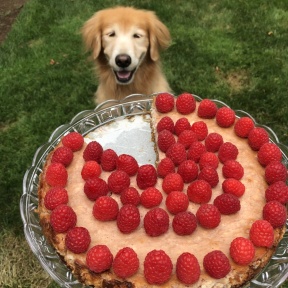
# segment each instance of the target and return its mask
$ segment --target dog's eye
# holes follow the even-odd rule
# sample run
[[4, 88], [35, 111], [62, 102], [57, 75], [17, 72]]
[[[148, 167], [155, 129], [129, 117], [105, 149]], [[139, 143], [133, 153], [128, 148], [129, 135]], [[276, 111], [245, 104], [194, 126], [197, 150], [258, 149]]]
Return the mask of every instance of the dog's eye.
[[133, 33], [133, 38], [139, 38], [143, 37], [139, 34], [135, 33], [134, 35]]
[[107, 34], [109, 38], [110, 37], [114, 37], [116, 35], [114, 31], [112, 32], [111, 32]]

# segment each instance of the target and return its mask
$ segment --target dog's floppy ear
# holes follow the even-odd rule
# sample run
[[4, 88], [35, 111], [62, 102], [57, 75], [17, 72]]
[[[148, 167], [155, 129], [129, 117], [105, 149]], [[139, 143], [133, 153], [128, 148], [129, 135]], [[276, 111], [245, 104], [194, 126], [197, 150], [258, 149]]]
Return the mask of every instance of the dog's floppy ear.
[[94, 60], [99, 56], [101, 49], [101, 24], [100, 26], [101, 21], [100, 20], [101, 16], [101, 12], [97, 12], [84, 24], [81, 30], [83, 39], [86, 49], [86, 51], [92, 51], [92, 53]]
[[150, 56], [153, 61], [157, 61], [159, 58], [159, 51], [167, 48], [170, 44], [171, 40], [170, 33], [168, 29], [156, 16], [153, 12], [149, 12], [150, 16], [149, 15], [150, 24], [149, 31], [150, 51]]

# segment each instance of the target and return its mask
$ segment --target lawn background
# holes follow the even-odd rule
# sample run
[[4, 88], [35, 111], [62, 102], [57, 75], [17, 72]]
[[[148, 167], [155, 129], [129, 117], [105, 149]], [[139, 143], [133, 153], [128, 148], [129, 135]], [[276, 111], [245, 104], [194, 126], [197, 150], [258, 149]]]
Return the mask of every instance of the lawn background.
[[94, 76], [92, 66], [84, 52], [79, 30], [84, 22], [97, 10], [116, 5], [129, 5], [154, 11], [170, 30], [173, 41], [171, 47], [162, 54], [163, 69], [175, 94], [187, 91], [206, 98], [216, 98], [225, 102], [234, 109], [241, 109], [250, 113], [259, 123], [267, 125], [273, 129], [284, 144], [288, 145], [288, 95], [287, 91], [288, 59], [288, 2], [284, 0], [221, 0], [210, 1], [206, 0], [185, 1], [175, 0], [100, 1], [54, 0], [45, 1], [37, 0], [28, 0], [17, 19], [7, 39], [0, 47], [0, 210], [0, 287], [58, 287], [43, 270], [25, 242], [19, 210], [19, 202], [22, 192], [22, 180], [25, 172], [30, 165], [37, 148], [46, 142], [53, 131], [60, 125], [68, 122], [80, 111], [95, 108], [93, 95], [97, 87], [97, 81]]

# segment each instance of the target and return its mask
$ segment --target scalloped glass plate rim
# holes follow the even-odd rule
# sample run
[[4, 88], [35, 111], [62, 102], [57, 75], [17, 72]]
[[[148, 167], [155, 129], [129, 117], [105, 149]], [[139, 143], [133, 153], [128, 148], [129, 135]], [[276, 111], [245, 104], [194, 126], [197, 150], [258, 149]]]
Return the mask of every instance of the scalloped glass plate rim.
[[[39, 225], [36, 211], [38, 203], [37, 192], [38, 178], [41, 173], [44, 162], [49, 152], [53, 150], [60, 140], [60, 138], [69, 132], [76, 131], [84, 135], [118, 118], [147, 113], [151, 106], [153, 96], [159, 93], [150, 95], [132, 94], [121, 100], [109, 100], [102, 103], [93, 110], [84, 110], [75, 115], [69, 123], [62, 125], [55, 129], [49, 138], [48, 142], [44, 144], [37, 149], [33, 158], [31, 167], [26, 172], [23, 179], [23, 193], [20, 200], [20, 211], [23, 224], [25, 237], [32, 251], [36, 256], [43, 267], [56, 282], [63, 287], [84, 287], [73, 276], [71, 272], [62, 261], [54, 249], [46, 240]], [[287, 231], [279, 244], [275, 253], [269, 262], [254, 279], [248, 283], [243, 287], [277, 287], [283, 283], [288, 276], [288, 231]], [[269, 127], [264, 125], [258, 124], [250, 114], [242, 110], [234, 110], [238, 118], [246, 116], [251, 118], [257, 127], [263, 127], [269, 134], [271, 141], [275, 143], [281, 148], [283, 156], [283, 161], [287, 167], [288, 161], [288, 147], [280, 142], [275, 132]], [[211, 99], [219, 107], [225, 106], [231, 108], [227, 104], [219, 100]], [[194, 94], [193, 95], [197, 101], [201, 101], [202, 98]], [[80, 127], [85, 122], [89, 128]], [[100, 117], [106, 114], [107, 117], [104, 120]], [[96, 117], [96, 122], [90, 120]], [[113, 115], [112, 111], [116, 111], [116, 115]], [[286, 225], [288, 228], [288, 220]]]

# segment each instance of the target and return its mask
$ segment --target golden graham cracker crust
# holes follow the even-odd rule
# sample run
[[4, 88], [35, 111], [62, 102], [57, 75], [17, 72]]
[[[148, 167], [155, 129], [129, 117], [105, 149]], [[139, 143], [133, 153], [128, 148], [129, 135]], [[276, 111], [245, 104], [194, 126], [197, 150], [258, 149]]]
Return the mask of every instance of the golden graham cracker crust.
[[[265, 203], [264, 193], [267, 187], [264, 177], [264, 169], [258, 162], [256, 152], [251, 150], [246, 140], [236, 136], [232, 128], [222, 128], [217, 125], [215, 119], [203, 119], [198, 117], [196, 112], [192, 113], [184, 116], [192, 123], [202, 120], [207, 124], [209, 133], [216, 132], [222, 135], [224, 142], [228, 141], [236, 145], [239, 151], [237, 159], [242, 165], [244, 169], [244, 176], [241, 180], [247, 190], [241, 198], [241, 210], [233, 215], [222, 215], [220, 225], [214, 229], [205, 229], [198, 225], [197, 229], [190, 236], [177, 236], [170, 227], [166, 234], [156, 237], [146, 235], [142, 221], [147, 209], [139, 205], [141, 224], [135, 231], [129, 234], [122, 234], [117, 228], [115, 221], [103, 222], [96, 220], [92, 214], [93, 201], [89, 200], [83, 192], [84, 182], [81, 176], [81, 172], [84, 162], [82, 155], [87, 143], [85, 143], [81, 150], [74, 153], [73, 162], [67, 167], [68, 175], [68, 182], [65, 188], [68, 192], [69, 198], [68, 205], [72, 207], [77, 215], [77, 226], [83, 226], [89, 230], [91, 237], [90, 248], [97, 244], [104, 244], [108, 246], [114, 256], [121, 248], [128, 246], [134, 249], [140, 261], [140, 267], [137, 273], [131, 277], [124, 280], [116, 276], [112, 269], [98, 274], [90, 271], [86, 265], [86, 253], [75, 254], [65, 248], [65, 233], [55, 233], [50, 224], [50, 211], [44, 206], [44, 198], [50, 187], [45, 181], [46, 168], [50, 164], [53, 151], [49, 154], [39, 181], [39, 216], [44, 235], [55, 248], [63, 260], [80, 282], [97, 287], [137, 287], [141, 288], [148, 287], [159, 287], [159, 285], [149, 285], [146, 281], [143, 274], [143, 264], [146, 254], [153, 249], [163, 249], [171, 258], [173, 265], [173, 272], [169, 281], [160, 287], [187, 287], [176, 279], [175, 269], [177, 257], [184, 252], [193, 253], [198, 259], [201, 269], [201, 274], [198, 282], [188, 287], [199, 287], [205, 288], [212, 287], [226, 288], [231, 287], [240, 287], [255, 276], [269, 261], [285, 231], [285, 227], [274, 229], [274, 244], [272, 248], [256, 247], [256, 252], [254, 260], [250, 265], [242, 266], [235, 264], [229, 255], [229, 247], [232, 240], [236, 237], [241, 237], [249, 238], [249, 229], [254, 221], [262, 218], [262, 210]], [[209, 276], [205, 271], [202, 264], [204, 256], [212, 250], [220, 250], [228, 256], [231, 266], [231, 270], [227, 276], [216, 280]], [[156, 143], [157, 139], [156, 125], [164, 114], [158, 113], [152, 106], [151, 113], [152, 140]], [[214, 198], [222, 193], [221, 185], [224, 179], [222, 175], [222, 163], [218, 166], [219, 183], [213, 190], [212, 203]], [[175, 122], [182, 116], [175, 109], [167, 115]], [[190, 202], [188, 210], [195, 214], [199, 205]], [[157, 163], [166, 155], [156, 148]], [[107, 181], [109, 173], [103, 171], [100, 177]], [[137, 187], [135, 176], [132, 176], [130, 186]], [[160, 177], [155, 187], [162, 191]], [[119, 195], [111, 195], [119, 203]], [[165, 202], [163, 200], [160, 207], [164, 208]], [[173, 218], [170, 214], [170, 226]], [[183, 192], [188, 188], [186, 183]], [[62, 145], [61, 141], [56, 148]], [[164, 191], [163, 196], [167, 196]]]

